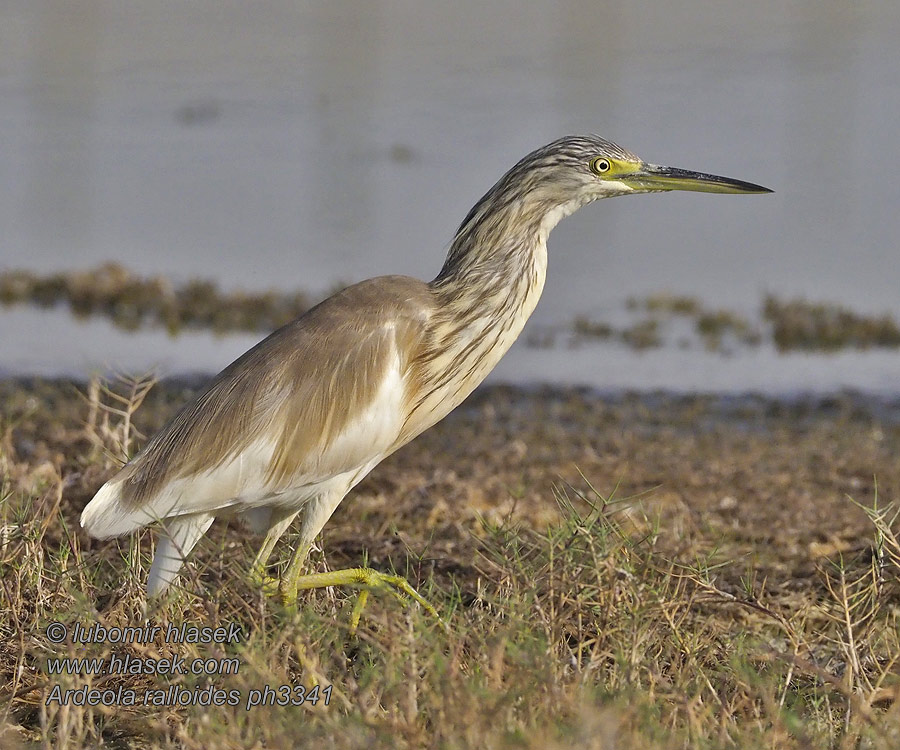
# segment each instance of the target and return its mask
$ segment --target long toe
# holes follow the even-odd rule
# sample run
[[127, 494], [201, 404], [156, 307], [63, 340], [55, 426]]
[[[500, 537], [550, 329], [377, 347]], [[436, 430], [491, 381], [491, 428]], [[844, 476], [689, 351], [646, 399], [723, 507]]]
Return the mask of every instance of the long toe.
[[412, 599], [439, 622], [445, 630], [447, 625], [438, 614], [435, 608], [414, 589], [405, 578], [400, 576], [382, 573], [371, 569], [365, 569], [370, 579], [365, 582], [371, 585], [379, 585], [383, 587], [387, 587], [396, 594], [403, 594]]

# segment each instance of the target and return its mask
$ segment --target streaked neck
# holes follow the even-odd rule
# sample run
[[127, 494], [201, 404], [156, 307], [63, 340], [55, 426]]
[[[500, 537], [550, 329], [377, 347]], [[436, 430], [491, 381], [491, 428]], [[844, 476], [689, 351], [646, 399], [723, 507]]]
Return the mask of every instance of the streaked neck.
[[[441, 273], [428, 285], [435, 296], [436, 305], [430, 324], [431, 346], [419, 362], [427, 387], [416, 393], [409, 417], [410, 435], [418, 434], [453, 409], [485, 378], [518, 337], [537, 304], [545, 282], [547, 261], [546, 238], [553, 226], [574, 208], [555, 208], [527, 218], [507, 204], [506, 210], [478, 211], [486, 196], [464, 221], [451, 247]], [[427, 418], [417, 418], [417, 414], [428, 414]]]

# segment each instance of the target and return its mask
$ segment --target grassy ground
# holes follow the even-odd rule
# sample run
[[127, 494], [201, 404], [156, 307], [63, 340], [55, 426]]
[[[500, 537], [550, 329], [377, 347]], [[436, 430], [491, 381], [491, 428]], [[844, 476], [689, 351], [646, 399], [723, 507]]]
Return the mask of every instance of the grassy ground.
[[[233, 524], [217, 523], [198, 550], [179, 590], [145, 613], [143, 591], [153, 535], [100, 543], [88, 539], [77, 526], [78, 513], [124, 452], [132, 452], [189, 396], [190, 384], [118, 386], [119, 400], [101, 388], [42, 381], [0, 382], [0, 747], [76, 748], [420, 747], [603, 748], [895, 748], [900, 746], [900, 523], [887, 504], [900, 495], [900, 405], [845, 396], [794, 403], [649, 394], [606, 397], [579, 391], [482, 389], [456, 413], [376, 469], [338, 510], [311, 562], [316, 571], [367, 564], [404, 575], [438, 608], [448, 627], [385, 592], [372, 592], [356, 635], [348, 627], [355, 594], [341, 589], [310, 592], [292, 613], [245, 582], [256, 539]], [[215, 675], [51, 674], [49, 660], [62, 656], [108, 659], [113, 655], [144, 659], [204, 657], [235, 673]], [[73, 642], [74, 625], [139, 626], [147, 617], [152, 625], [240, 626], [240, 642], [203, 644], [167, 643], [161, 633], [149, 643]], [[264, 685], [320, 687], [316, 705], [246, 705], [262, 697]], [[112, 690], [114, 705], [46, 705], [55, 687]], [[63, 622], [69, 634], [54, 645], [47, 625]], [[178, 705], [213, 697], [210, 688], [221, 690], [221, 705]], [[299, 702], [299, 691], [270, 693], [270, 698]], [[155, 706], [142, 704], [160, 688], [168, 690]], [[139, 705], [125, 705], [130, 689]]]

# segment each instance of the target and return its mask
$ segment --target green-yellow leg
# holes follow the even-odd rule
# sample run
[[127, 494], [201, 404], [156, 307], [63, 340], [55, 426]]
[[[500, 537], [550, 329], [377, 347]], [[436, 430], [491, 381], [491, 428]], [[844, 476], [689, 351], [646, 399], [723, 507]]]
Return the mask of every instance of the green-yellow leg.
[[287, 569], [283, 573], [279, 586], [279, 591], [284, 604], [295, 607], [298, 591], [333, 586], [356, 585], [364, 587], [353, 608], [350, 625], [351, 632], [355, 632], [363, 609], [367, 601], [370, 589], [385, 588], [403, 601], [403, 594], [414, 600], [441, 623], [442, 627], [447, 627], [432, 605], [428, 602], [402, 577], [379, 572], [369, 568], [356, 568], [306, 575], [301, 574], [303, 565], [309, 550], [309, 545], [300, 545], [295, 551]]
[[292, 607], [296, 605], [297, 593], [299, 589], [299, 580], [302, 576], [302, 570], [310, 549], [310, 544], [301, 542], [295, 549], [286, 569], [282, 572], [278, 587], [279, 593], [283, 603], [287, 606]]
[[284, 533], [296, 516], [297, 511], [284, 513], [272, 524], [260, 548], [251, 565], [249, 577], [252, 584], [260, 587], [268, 595], [273, 595], [278, 591], [279, 579], [266, 575], [266, 568], [270, 557], [279, 539]]
[[370, 589], [382, 588], [386, 589], [403, 601], [404, 595], [412, 599], [442, 624], [446, 627], [433, 606], [426, 600], [401, 576], [382, 573], [370, 568], [354, 568], [300, 576], [296, 581], [296, 591], [333, 586], [355, 585], [364, 587], [355, 603], [351, 618], [351, 630], [355, 631], [367, 600]]
[[266, 595], [272, 596], [278, 591], [279, 579], [268, 575], [266, 572], [266, 563], [259, 561], [259, 555], [254, 561], [249, 572], [249, 580], [252, 586], [261, 588]]
[[351, 614], [350, 620], [349, 633], [354, 636], [357, 630], [362, 612], [367, 602], [369, 594], [369, 589], [363, 588], [359, 592]]

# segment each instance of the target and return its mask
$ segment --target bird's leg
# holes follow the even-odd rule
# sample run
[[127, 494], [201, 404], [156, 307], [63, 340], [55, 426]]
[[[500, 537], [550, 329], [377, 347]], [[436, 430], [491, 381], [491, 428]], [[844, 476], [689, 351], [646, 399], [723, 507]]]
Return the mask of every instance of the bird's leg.
[[303, 508], [303, 517], [298, 542], [287, 567], [282, 573], [278, 588], [283, 603], [289, 606], [295, 606], [298, 589], [298, 581], [301, 576], [304, 564], [311, 548], [313, 542], [344, 497], [347, 492], [330, 492], [316, 497], [309, 501]]
[[261, 546], [251, 565], [249, 576], [251, 583], [260, 587], [268, 594], [274, 594], [278, 587], [278, 579], [266, 575], [266, 569], [269, 558], [278, 541], [293, 521], [299, 511], [285, 510], [283, 511], [273, 511], [274, 521], [271, 525]]
[[[368, 599], [369, 589], [386, 589], [403, 601], [404, 595], [414, 600], [445, 627], [447, 627], [433, 606], [426, 600], [401, 576], [383, 573], [370, 568], [351, 568], [321, 573], [297, 576], [290, 580], [289, 588], [281, 588], [282, 598], [291, 592], [294, 598], [289, 601], [296, 601], [297, 591], [334, 586], [354, 585], [363, 587], [355, 604], [351, 616], [350, 627], [351, 633], [356, 630], [363, 609]], [[282, 586], [286, 582], [282, 579]]]
[[308, 506], [304, 515], [299, 542], [279, 583], [279, 593], [284, 604], [290, 607], [296, 606], [298, 591], [333, 586], [355, 585], [363, 587], [352, 611], [350, 625], [351, 633], [356, 631], [362, 611], [366, 604], [371, 589], [380, 588], [388, 590], [402, 600], [407, 596], [415, 601], [446, 627], [434, 608], [403, 577], [383, 573], [369, 568], [357, 568], [302, 575], [303, 567], [315, 538], [343, 497], [331, 495], [319, 498]]
[[278, 590], [283, 603], [288, 606], [296, 605], [297, 594], [299, 590], [299, 580], [303, 577], [302, 573], [305, 562], [312, 545], [301, 541], [294, 550], [287, 568], [282, 573], [278, 585]]
[[369, 593], [369, 589], [363, 587], [359, 592], [350, 617], [349, 631], [351, 635], [355, 635], [358, 627], [362, 612], [368, 600]]

